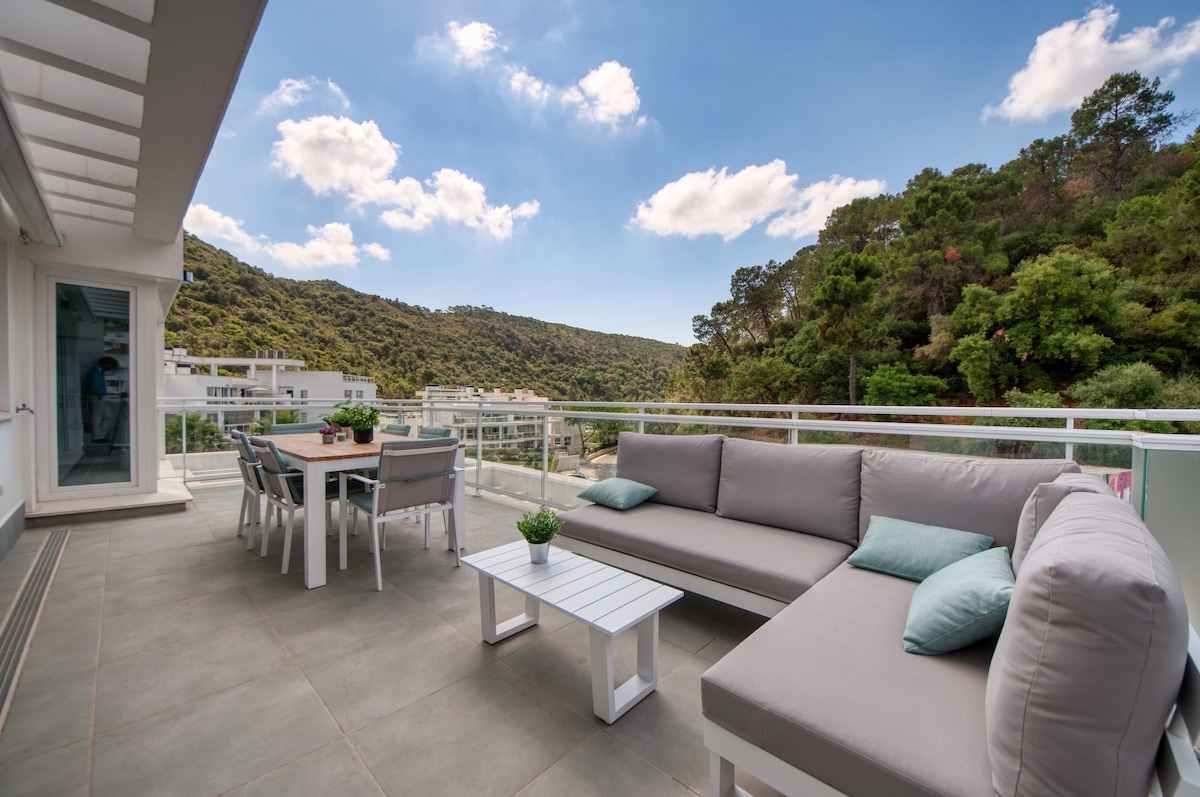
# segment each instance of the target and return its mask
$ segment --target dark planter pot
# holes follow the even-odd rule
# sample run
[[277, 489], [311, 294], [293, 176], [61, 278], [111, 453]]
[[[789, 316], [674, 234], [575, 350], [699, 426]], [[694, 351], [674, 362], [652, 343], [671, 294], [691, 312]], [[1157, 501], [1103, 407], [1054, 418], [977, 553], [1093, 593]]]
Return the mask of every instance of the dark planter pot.
[[373, 441], [374, 430], [372, 427], [364, 430], [353, 429], [353, 438], [356, 443], [369, 443]]

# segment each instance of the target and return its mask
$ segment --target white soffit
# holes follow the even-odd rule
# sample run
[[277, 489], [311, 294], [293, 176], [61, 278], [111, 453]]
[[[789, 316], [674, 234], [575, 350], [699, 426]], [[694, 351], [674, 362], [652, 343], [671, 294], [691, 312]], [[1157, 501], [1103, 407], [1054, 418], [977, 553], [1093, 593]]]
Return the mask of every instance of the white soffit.
[[0, 0], [0, 89], [9, 102], [10, 116], [50, 215], [72, 215], [127, 227], [134, 237], [163, 242], [174, 241], [267, 0]]

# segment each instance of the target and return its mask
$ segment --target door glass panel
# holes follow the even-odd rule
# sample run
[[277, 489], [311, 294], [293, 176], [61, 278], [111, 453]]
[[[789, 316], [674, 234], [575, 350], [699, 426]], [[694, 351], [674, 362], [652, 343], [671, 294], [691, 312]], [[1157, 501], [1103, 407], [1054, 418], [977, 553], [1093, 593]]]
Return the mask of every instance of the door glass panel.
[[130, 417], [130, 292], [82, 285], [58, 283], [56, 287], [57, 479], [61, 487], [131, 482], [129, 421]]

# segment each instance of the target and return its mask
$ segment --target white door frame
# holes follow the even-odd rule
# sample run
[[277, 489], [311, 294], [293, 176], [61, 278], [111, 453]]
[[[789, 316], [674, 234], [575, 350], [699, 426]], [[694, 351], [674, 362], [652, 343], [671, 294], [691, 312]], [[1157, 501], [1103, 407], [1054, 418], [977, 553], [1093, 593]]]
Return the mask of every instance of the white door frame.
[[[158, 437], [154, 432], [156, 420], [156, 355], [160, 355], [153, 340], [157, 308], [157, 291], [153, 282], [111, 272], [58, 264], [45, 265], [35, 264], [35, 381], [38, 398], [36, 405], [37, 499], [39, 503], [97, 496], [154, 492], [157, 488], [157, 458], [153, 449]], [[90, 485], [62, 486], [58, 484], [57, 454], [58, 450], [57, 399], [58, 393], [56, 355], [57, 289], [59, 282], [123, 291], [130, 293], [129, 429], [130, 481]]]

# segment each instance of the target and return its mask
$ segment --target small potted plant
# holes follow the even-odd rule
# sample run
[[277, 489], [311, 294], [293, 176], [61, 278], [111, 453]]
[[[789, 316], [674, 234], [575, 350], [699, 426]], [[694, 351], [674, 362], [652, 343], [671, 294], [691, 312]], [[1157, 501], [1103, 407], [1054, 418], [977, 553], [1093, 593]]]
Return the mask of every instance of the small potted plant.
[[322, 442], [325, 444], [332, 444], [338, 431], [339, 430], [332, 425], [321, 428], [319, 431], [322, 437]]
[[370, 443], [373, 439], [374, 427], [378, 424], [380, 413], [378, 408], [362, 402], [352, 402], [347, 399], [334, 405], [334, 412], [322, 417], [330, 424], [337, 424], [344, 428], [348, 426], [353, 430], [354, 439], [356, 443]]
[[535, 564], [545, 563], [548, 558], [549, 546], [551, 541], [557, 534], [565, 522], [557, 516], [555, 512], [548, 507], [542, 506], [536, 513], [526, 512], [516, 524], [519, 531], [529, 544], [530, 550], [531, 562]]

